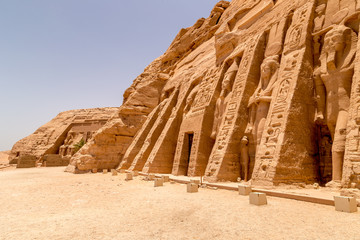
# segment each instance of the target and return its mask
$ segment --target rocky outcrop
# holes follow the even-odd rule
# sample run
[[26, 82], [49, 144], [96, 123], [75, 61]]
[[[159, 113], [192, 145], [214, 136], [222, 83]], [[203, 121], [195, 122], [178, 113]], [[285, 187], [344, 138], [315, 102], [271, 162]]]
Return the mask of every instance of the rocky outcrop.
[[93, 139], [85, 145], [81, 151], [73, 156], [67, 171], [72, 172], [85, 172], [94, 168], [101, 169], [113, 168], [117, 167], [122, 160], [134, 136], [142, 126], [146, 120], [148, 115], [165, 99], [169, 98], [172, 93], [173, 89], [164, 86], [169, 86], [168, 82], [175, 77], [180, 72], [175, 72], [176, 67], [179, 63], [196, 49], [213, 37], [218, 27], [218, 23], [222, 14], [229, 5], [229, 2], [221, 1], [216, 5], [208, 18], [199, 19], [194, 26], [186, 29], [182, 29], [164, 55], [158, 58], [147, 67], [141, 75], [136, 78], [130, 88], [127, 89], [124, 94], [124, 102], [119, 111], [119, 118], [108, 123], [104, 128], [97, 132]]
[[[209, 17], [200, 19], [191, 27], [181, 30], [166, 52], [147, 67], [124, 94], [124, 102], [116, 116], [90, 138], [85, 146], [72, 157], [68, 172], [85, 172], [94, 169], [116, 168], [142, 171], [146, 173], [162, 173], [192, 176], [204, 176], [207, 181], [243, 181], [255, 184], [267, 185], [317, 183], [328, 186], [360, 188], [360, 95], [359, 32], [360, 0], [234, 0], [230, 2], [220, 1], [213, 9]], [[64, 143], [63, 156], [73, 152], [69, 147], [76, 137], [71, 135]]]
[[[91, 138], [91, 135], [104, 125], [111, 118], [117, 115], [119, 108], [96, 108], [94, 109], [86, 109], [66, 111], [59, 114], [49, 122], [38, 129], [32, 134], [16, 143], [13, 147], [10, 153], [9, 160], [11, 164], [17, 164], [19, 159], [23, 158], [23, 162], [30, 162], [25, 159], [36, 159], [33, 161], [42, 162], [44, 157], [49, 154], [56, 154], [65, 156], [73, 154], [74, 145], [82, 139], [85, 141]], [[26, 164], [24, 165], [34, 167], [36, 164]]]
[[1, 151], [0, 154], [0, 168], [4, 166], [8, 166], [9, 164], [9, 160], [8, 160], [10, 152], [11, 151]]
[[257, 184], [325, 183], [330, 182], [327, 186], [335, 186], [356, 187], [360, 187], [359, 155], [359, 124], [358, 63], [359, 1], [317, 0], [278, 1], [268, 0], [234, 0], [230, 3], [221, 0], [214, 8], [209, 18], [198, 20], [193, 27], [181, 30], [165, 54], [156, 61], [166, 69], [161, 97], [125, 152], [119, 168], [124, 169], [158, 173], [171, 173], [176, 175], [203, 176], [209, 181], [235, 181], [239, 178]]

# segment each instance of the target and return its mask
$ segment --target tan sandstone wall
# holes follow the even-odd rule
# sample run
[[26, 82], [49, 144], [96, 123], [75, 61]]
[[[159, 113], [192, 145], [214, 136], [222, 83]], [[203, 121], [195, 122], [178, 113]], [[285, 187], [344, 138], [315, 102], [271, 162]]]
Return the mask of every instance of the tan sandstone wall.
[[[191, 176], [203, 176], [208, 181], [242, 181], [257, 185], [306, 184], [319, 183], [323, 186], [360, 188], [360, 174], [359, 65], [358, 42], [360, 7], [360, 0], [234, 0], [230, 2], [221, 1], [214, 7], [208, 18], [201, 18], [192, 27], [181, 29], [166, 52], [147, 67], [124, 94], [124, 102], [116, 116], [88, 138], [87, 144], [71, 158], [67, 171], [74, 172], [86, 172], [92, 169], [104, 169], [115, 168], [142, 171], [146, 173], [164, 173]], [[71, 145], [79, 136], [77, 128], [65, 124], [64, 129], [55, 129], [57, 138], [49, 138], [49, 131], [40, 131], [42, 139], [51, 139], [50, 143], [40, 143], [42, 155], [48, 146], [56, 145], [63, 140], [62, 155], [67, 156], [72, 153]], [[17, 148], [27, 147], [18, 143]], [[61, 133], [71, 131], [66, 136]], [[16, 147], [11, 153], [16, 155]]]
[[[68, 138], [70, 132], [73, 132], [75, 136], [79, 136], [77, 141], [70, 143], [75, 144], [88, 132], [97, 130], [102, 126], [112, 117], [117, 114], [119, 108], [96, 108], [94, 109], [90, 109], [72, 110], [60, 113], [52, 120], [39, 128], [32, 134], [16, 143], [11, 150], [9, 158], [10, 163], [17, 164], [17, 162], [21, 156], [33, 156], [36, 160], [41, 161], [44, 156], [48, 154], [59, 154], [60, 148]], [[92, 126], [87, 129], [84, 129], [80, 126]]]
[[124, 154], [119, 168], [147, 172], [171, 173], [176, 175], [203, 176], [209, 181], [243, 180], [258, 184], [327, 183], [327, 186], [340, 186], [340, 181], [346, 187], [360, 187], [359, 159], [358, 82], [357, 50], [358, 42], [360, 1], [351, 0], [277, 0], [234, 0], [229, 3], [224, 1], [216, 5], [208, 19], [200, 19], [192, 28], [182, 29], [166, 53], [158, 59], [169, 69], [158, 104], [148, 116]]

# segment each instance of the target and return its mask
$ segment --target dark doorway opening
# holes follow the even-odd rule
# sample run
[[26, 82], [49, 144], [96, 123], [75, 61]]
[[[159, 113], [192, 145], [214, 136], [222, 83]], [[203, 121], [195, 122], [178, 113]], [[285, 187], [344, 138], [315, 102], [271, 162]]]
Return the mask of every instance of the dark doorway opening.
[[188, 169], [190, 164], [191, 152], [192, 147], [193, 143], [194, 134], [192, 133], [186, 133], [186, 137], [185, 140], [187, 143], [187, 160], [186, 164], [187, 163], [185, 176], [189, 175], [188, 174]]
[[332, 140], [330, 132], [328, 128], [325, 124], [317, 124], [317, 133], [318, 155], [318, 176], [321, 185], [324, 185], [328, 182], [332, 180]]

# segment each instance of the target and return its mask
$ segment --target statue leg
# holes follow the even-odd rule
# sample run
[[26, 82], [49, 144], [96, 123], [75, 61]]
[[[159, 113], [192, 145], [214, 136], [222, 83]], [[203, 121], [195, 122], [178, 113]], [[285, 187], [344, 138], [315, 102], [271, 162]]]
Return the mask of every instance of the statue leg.
[[262, 136], [264, 130], [266, 119], [267, 118], [262, 118], [259, 122], [258, 127], [257, 125], [256, 141], [257, 145], [260, 145]]
[[341, 181], [342, 175], [343, 161], [345, 149], [346, 133], [346, 129], [348, 118], [348, 112], [343, 110], [339, 112], [335, 129], [335, 131], [332, 149], [332, 180], [335, 181]]

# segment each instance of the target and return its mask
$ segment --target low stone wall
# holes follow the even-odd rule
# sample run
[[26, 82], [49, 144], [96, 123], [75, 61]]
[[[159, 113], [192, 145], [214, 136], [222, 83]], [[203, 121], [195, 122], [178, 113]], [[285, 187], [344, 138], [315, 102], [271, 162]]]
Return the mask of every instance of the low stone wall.
[[30, 168], [35, 167], [37, 159], [36, 156], [28, 155], [21, 155], [23, 156], [19, 156], [17, 163], [17, 168]]
[[70, 158], [68, 157], [62, 157], [61, 155], [55, 154], [47, 154], [49, 155], [45, 155], [43, 159], [43, 166], [50, 167], [63, 166], [67, 166], [69, 164]]

